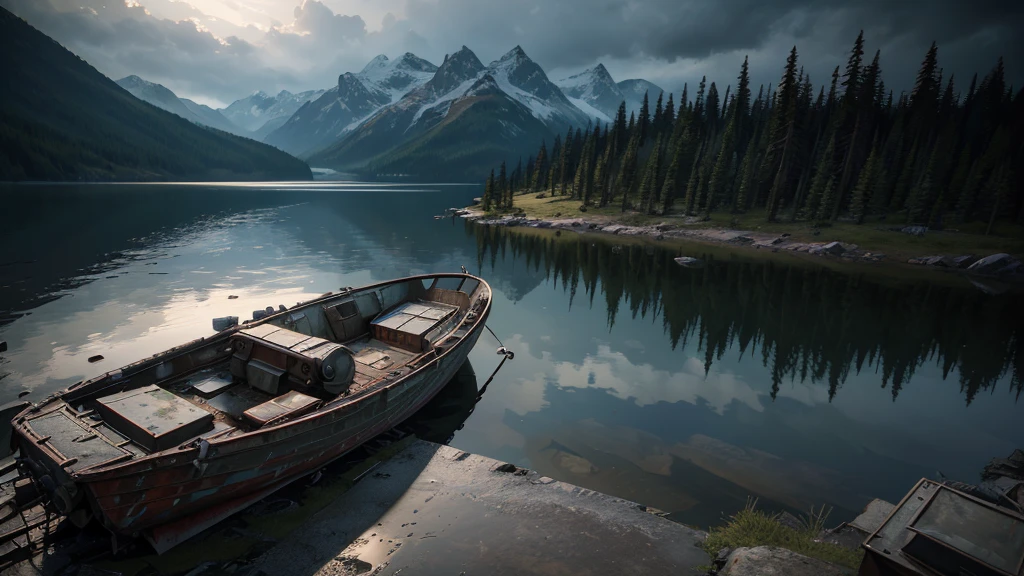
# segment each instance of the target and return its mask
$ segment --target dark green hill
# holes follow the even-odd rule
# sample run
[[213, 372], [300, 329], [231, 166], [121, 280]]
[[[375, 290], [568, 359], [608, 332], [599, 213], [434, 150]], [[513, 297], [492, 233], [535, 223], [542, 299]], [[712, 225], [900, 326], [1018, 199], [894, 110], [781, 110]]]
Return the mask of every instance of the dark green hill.
[[66, 49], [7, 10], [0, 8], [0, 65], [6, 81], [0, 93], [0, 181], [23, 180], [218, 180], [311, 179], [311, 172], [304, 162], [262, 143], [199, 126], [139, 100]]

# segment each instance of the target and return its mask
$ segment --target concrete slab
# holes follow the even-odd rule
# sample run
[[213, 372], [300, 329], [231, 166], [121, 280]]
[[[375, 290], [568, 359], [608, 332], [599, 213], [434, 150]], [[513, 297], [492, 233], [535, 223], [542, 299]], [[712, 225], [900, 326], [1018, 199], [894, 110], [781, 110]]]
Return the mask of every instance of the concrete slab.
[[874, 499], [867, 505], [862, 513], [849, 524], [869, 535], [879, 528], [895, 507], [893, 504], [880, 499]]
[[685, 574], [710, 560], [698, 546], [707, 534], [643, 511], [637, 504], [546, 478], [533, 472], [445, 446], [417, 441], [384, 463], [337, 500], [254, 561], [250, 574], [341, 575], [380, 573], [409, 575], [508, 574]]

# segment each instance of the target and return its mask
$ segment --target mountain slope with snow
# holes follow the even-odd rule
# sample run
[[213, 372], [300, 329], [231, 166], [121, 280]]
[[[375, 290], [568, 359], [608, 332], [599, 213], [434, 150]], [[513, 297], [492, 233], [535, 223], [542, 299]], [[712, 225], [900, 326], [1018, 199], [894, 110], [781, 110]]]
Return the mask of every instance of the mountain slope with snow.
[[603, 64], [599, 64], [595, 67], [556, 82], [560, 89], [575, 103], [582, 108], [580, 102], [598, 111], [609, 119], [615, 118], [619, 106], [626, 98]]
[[320, 96], [305, 103], [284, 122], [264, 137], [263, 141], [296, 155], [307, 155], [337, 142], [342, 136], [381, 108], [396, 101], [431, 80], [438, 68], [431, 63], [410, 53], [406, 53], [392, 61], [383, 55], [376, 57], [358, 73], [347, 72], [339, 76], [338, 83], [333, 87], [323, 92]]
[[616, 83], [623, 94], [626, 102], [627, 115], [631, 112], [638, 112], [642, 105], [642, 101], [645, 93], [648, 93], [649, 106], [652, 114], [659, 94], [663, 92], [662, 88], [646, 80], [640, 79], [629, 79]]
[[279, 126], [297, 111], [305, 103], [321, 96], [325, 90], [312, 90], [294, 94], [283, 89], [275, 96], [271, 96], [262, 91], [257, 91], [245, 98], [237, 100], [219, 111], [224, 117], [245, 130], [255, 133], [262, 131], [268, 122], [284, 118], [276, 124]]
[[217, 111], [207, 106], [199, 104], [187, 99], [179, 98], [174, 92], [160, 84], [147, 81], [135, 75], [130, 75], [115, 82], [137, 98], [188, 120], [194, 123], [214, 128], [238, 135], [249, 136], [248, 132], [235, 125]]
[[[439, 147], [439, 142], [449, 142], [452, 134], [473, 135], [474, 139], [461, 142], [465, 149], [488, 149], [484, 154], [498, 159], [532, 153], [537, 141], [562, 132], [569, 126], [584, 127], [596, 119], [607, 121], [604, 114], [585, 103], [586, 112], [572, 102], [518, 46], [485, 67], [470, 49], [465, 46], [447, 57], [430, 81], [405, 95], [401, 100], [384, 108], [356, 128], [338, 143], [310, 157], [314, 165], [336, 168], [426, 174], [462, 163], [462, 159], [445, 162], [429, 146]], [[415, 159], [434, 158], [433, 165]], [[490, 132], [477, 129], [485, 125]], [[466, 155], [454, 154], [459, 159]]]

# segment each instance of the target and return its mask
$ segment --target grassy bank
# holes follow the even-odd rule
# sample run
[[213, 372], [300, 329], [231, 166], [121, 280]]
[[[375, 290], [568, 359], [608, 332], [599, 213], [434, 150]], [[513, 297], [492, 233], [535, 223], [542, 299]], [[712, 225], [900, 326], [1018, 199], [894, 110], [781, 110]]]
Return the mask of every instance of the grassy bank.
[[993, 228], [992, 234], [984, 235], [986, 223], [974, 222], [961, 226], [957, 230], [930, 231], [921, 237], [889, 230], [903, 224], [903, 215], [893, 215], [885, 219], [875, 217], [860, 225], [836, 221], [827, 226], [815, 226], [808, 222], [767, 222], [763, 212], [753, 211], [746, 214], [712, 213], [709, 221], [687, 224], [684, 215], [677, 213], [655, 216], [630, 212], [622, 213], [619, 206], [589, 207], [585, 213], [579, 210], [581, 202], [563, 197], [550, 197], [538, 198], [538, 194], [528, 193], [515, 196], [516, 211], [523, 211], [528, 217], [543, 219], [572, 218], [584, 218], [590, 221], [638, 226], [666, 223], [687, 229], [727, 229], [779, 234], [790, 234], [792, 241], [801, 242], [837, 241], [856, 244], [867, 251], [884, 253], [893, 260], [904, 262], [910, 258], [936, 254], [951, 255], [972, 254], [981, 256], [1003, 252], [1019, 257], [1024, 256], [1024, 226], [999, 221]]
[[713, 560], [722, 549], [729, 548], [772, 546], [784, 548], [800, 554], [857, 570], [863, 557], [863, 550], [852, 550], [832, 544], [814, 541], [824, 525], [825, 516], [811, 514], [803, 520], [804, 525], [800, 530], [786, 526], [779, 522], [778, 517], [756, 509], [752, 500], [746, 508], [730, 518], [729, 522], [724, 526], [712, 528], [702, 547]]

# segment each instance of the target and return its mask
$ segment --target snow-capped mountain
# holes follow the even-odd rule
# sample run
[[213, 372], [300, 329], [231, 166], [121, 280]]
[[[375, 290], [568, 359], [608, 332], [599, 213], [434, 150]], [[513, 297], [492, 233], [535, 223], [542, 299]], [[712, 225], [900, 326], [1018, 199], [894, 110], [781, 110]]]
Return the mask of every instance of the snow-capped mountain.
[[130, 75], [115, 82], [137, 98], [195, 123], [243, 136], [250, 136], [247, 131], [235, 125], [217, 111], [207, 106], [199, 104], [191, 100], [180, 98], [172, 91], [162, 85], [147, 81], [135, 75]]
[[312, 90], [294, 94], [286, 90], [283, 90], [273, 97], [262, 91], [257, 91], [247, 97], [235, 101], [225, 108], [218, 110], [222, 115], [238, 126], [248, 131], [256, 133], [266, 131], [264, 127], [270, 122], [279, 120], [276, 126], [280, 126], [286, 120], [305, 103], [322, 95], [325, 90]]
[[[478, 145], [481, 139], [491, 146], [498, 142], [504, 148], [524, 134], [532, 133], [533, 141], [564, 131], [568, 126], [584, 127], [598, 118], [603, 120], [603, 113], [588, 114], [573, 104], [519, 46], [485, 67], [470, 49], [464, 46], [458, 51], [448, 56], [429, 82], [405, 95], [401, 100], [384, 108], [356, 128], [337, 144], [311, 157], [313, 164], [354, 168], [362, 167], [372, 162], [382, 162], [407, 146], [415, 146], [424, 137], [432, 139], [437, 136], [435, 127], [445, 127], [457, 116], [465, 118], [466, 111], [471, 107], [476, 122], [492, 126], [491, 132], [479, 134], [474, 142], [463, 142], [464, 146]], [[486, 108], [491, 116], [486, 118], [481, 112]], [[486, 106], [476, 106], [477, 101], [486, 102]]]
[[626, 102], [627, 114], [631, 112], [638, 112], [641, 107], [644, 94], [648, 93], [649, 106], [652, 114], [659, 94], [663, 92], [662, 88], [646, 80], [640, 79], [629, 79], [616, 83], [623, 94]]
[[603, 64], [599, 63], [594, 67], [577, 74], [555, 82], [559, 87], [573, 103], [582, 109], [586, 107], [592, 108], [604, 116], [604, 121], [609, 121], [615, 117], [619, 106], [626, 98]]
[[540, 66], [528, 58], [520, 46], [517, 46], [500, 59], [491, 63], [486, 71], [492, 75], [500, 88], [510, 96], [524, 105], [539, 119], [554, 128], [563, 125], [584, 126], [595, 118], [590, 114], [571, 103], [557, 86], [550, 81]]
[[406, 94], [431, 80], [438, 68], [431, 63], [410, 53], [406, 53], [392, 61], [383, 55], [377, 56], [358, 73], [347, 72], [339, 76], [338, 83], [315, 98], [304, 104], [276, 129], [268, 133], [263, 140], [267, 143], [296, 155], [304, 155], [334, 143], [343, 135], [379, 109], [400, 99]]

